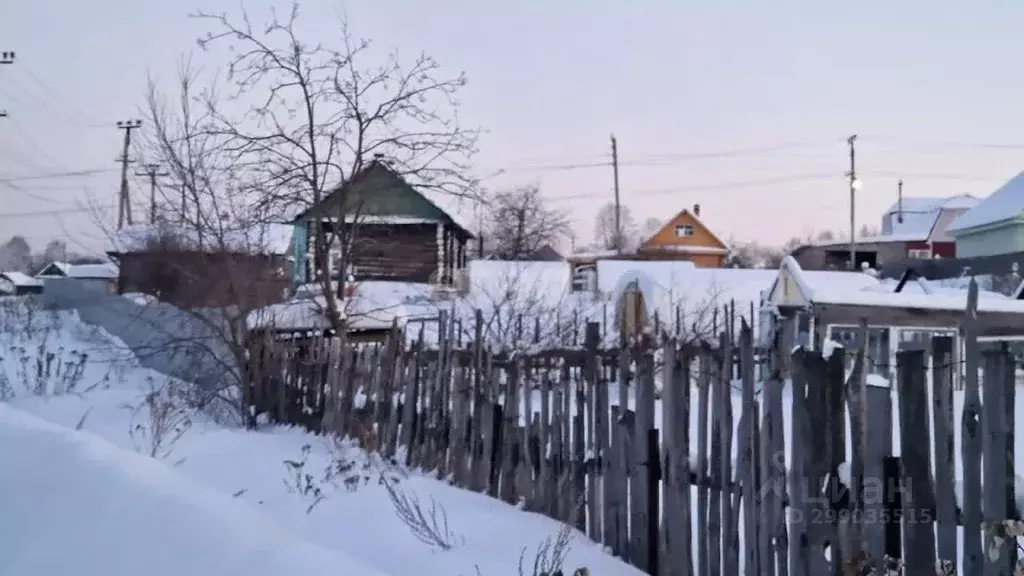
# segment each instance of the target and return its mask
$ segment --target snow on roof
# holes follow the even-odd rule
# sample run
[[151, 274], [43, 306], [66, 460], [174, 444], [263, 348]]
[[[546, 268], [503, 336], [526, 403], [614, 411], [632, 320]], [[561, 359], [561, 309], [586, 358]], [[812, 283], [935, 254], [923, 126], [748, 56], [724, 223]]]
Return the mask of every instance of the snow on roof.
[[[411, 320], [436, 317], [438, 309], [432, 298], [433, 286], [426, 284], [385, 281], [366, 281], [351, 284], [353, 296], [338, 303], [340, 315], [347, 319], [349, 328], [355, 330], [387, 329], [395, 322], [402, 327]], [[326, 314], [327, 302], [318, 286], [308, 288], [302, 295], [293, 299], [251, 311], [246, 319], [250, 329], [268, 327], [281, 331], [315, 329], [326, 329], [330, 327]]]
[[[966, 309], [967, 291], [961, 289], [916, 283], [916, 288], [909, 283], [898, 293], [869, 286], [858, 289], [848, 285], [813, 285], [809, 278], [810, 272], [804, 272], [793, 257], [787, 256], [780, 270], [780, 279], [783, 274], [788, 274], [798, 286], [803, 298], [812, 305], [824, 304], [889, 308], [906, 308], [942, 311], [962, 311]], [[1024, 314], [1024, 301], [1016, 300], [997, 293], [988, 293], [983, 297], [979, 291], [978, 312], [992, 312], [1012, 314]]]
[[[609, 284], [615, 286], [611, 300], [615, 300], [633, 277], [639, 279], [650, 314], [657, 312], [662, 322], [671, 327], [680, 322], [684, 331], [697, 330], [697, 335], [709, 336], [716, 323], [719, 329], [724, 326], [723, 306], [734, 304], [737, 319], [746, 318], [752, 329], [756, 329], [763, 298], [773, 287], [780, 273], [775, 269], [724, 269], [685, 267], [673, 262], [632, 262], [635, 266], [631, 269], [625, 269], [616, 280], [607, 274], [603, 278], [599, 267], [598, 276], [602, 289]], [[805, 273], [804, 281], [813, 286], [840, 286], [861, 287], [877, 284], [877, 279], [861, 272], [816, 271]], [[751, 319], [751, 307], [755, 311]]]
[[[51, 278], [62, 277], [80, 279], [104, 279], [109, 280], [116, 279], [119, 274], [118, 266], [111, 262], [107, 262], [92, 264], [71, 264], [63, 262], [52, 262], [37, 274], [35, 278]], [[59, 275], [45, 273], [52, 267], [56, 268], [62, 273]]]
[[293, 227], [289, 224], [271, 223], [226, 225], [220, 229], [207, 231], [200, 235], [198, 231], [167, 224], [150, 225], [144, 224], [126, 227], [116, 232], [111, 240], [110, 252], [119, 253], [143, 252], [155, 241], [161, 239], [171, 239], [184, 245], [197, 249], [201, 246], [206, 248], [222, 246], [228, 250], [244, 253], [281, 255], [288, 252], [292, 239]]
[[90, 264], [77, 264], [71, 265], [70, 270], [67, 274], [68, 277], [82, 279], [114, 279], [118, 278], [119, 272], [118, 267], [109, 261], [104, 263]]
[[1024, 210], [1024, 171], [1012, 178], [975, 206], [954, 220], [947, 229], [948, 233], [956, 234], [967, 230], [1018, 218]]
[[476, 209], [476, 204], [473, 200], [439, 192], [421, 187], [413, 186], [413, 188], [425, 198], [448, 215], [456, 225], [471, 233], [475, 233], [478, 227], [474, 225], [475, 220], [474, 213]]
[[0, 274], [8, 279], [13, 285], [22, 287], [37, 286], [42, 285], [41, 281], [21, 272], [15, 271], [14, 271], [0, 273]]
[[118, 447], [91, 433], [58, 426], [0, 404], [0, 447], [5, 459], [5, 469], [19, 472], [0, 474], [0, 515], [11, 527], [0, 541], [0, 553], [7, 575], [68, 574], [179, 576], [189, 574], [245, 574], [251, 576], [355, 574], [363, 576], [384, 576], [381, 572], [344, 553], [302, 541], [239, 498], [232, 498], [196, 483], [168, 464]]

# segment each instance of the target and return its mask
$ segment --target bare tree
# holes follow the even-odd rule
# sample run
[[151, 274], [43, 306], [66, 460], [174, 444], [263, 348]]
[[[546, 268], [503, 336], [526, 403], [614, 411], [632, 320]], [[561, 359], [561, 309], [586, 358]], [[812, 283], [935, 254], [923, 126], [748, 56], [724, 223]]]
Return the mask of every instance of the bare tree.
[[504, 260], [527, 260], [545, 246], [554, 246], [567, 235], [570, 225], [566, 211], [547, 207], [538, 186], [527, 186], [499, 192], [488, 198], [484, 237], [491, 241], [491, 253]]
[[628, 251], [634, 248], [634, 239], [638, 237], [638, 230], [630, 210], [624, 206], [619, 206], [619, 230], [616, 230], [616, 207], [614, 203], [608, 203], [599, 210], [595, 224], [595, 239], [603, 249]]
[[[374, 159], [381, 158], [393, 170], [414, 185], [455, 196], [472, 198], [476, 193], [476, 182], [468, 174], [467, 160], [475, 153], [478, 132], [459, 125], [457, 95], [466, 82], [463, 74], [445, 75], [436, 60], [424, 54], [405, 62], [393, 52], [374, 65], [370, 42], [354, 38], [343, 18], [335, 44], [329, 46], [298, 37], [299, 10], [296, 2], [283, 18], [274, 12], [266, 26], [255, 26], [244, 11], [238, 15], [197, 13], [215, 28], [200, 41], [201, 46], [229, 44], [233, 52], [227, 67], [231, 99], [241, 114], [231, 114], [216, 105], [209, 106], [212, 132], [226, 141], [225, 147], [239, 169], [247, 173], [262, 213], [285, 219], [310, 208], [319, 207], [312, 239], [313, 260], [324, 299], [326, 317], [338, 329], [344, 329], [339, 302], [344, 299], [346, 275], [361, 214], [374, 212], [373, 194], [359, 194], [354, 180]], [[329, 195], [334, 195], [329, 208], [320, 203]]]
[[4, 244], [0, 248], [0, 270], [7, 271], [12, 271], [27, 272], [32, 265], [32, 255], [31, 248], [25, 238], [21, 236], [13, 236]]

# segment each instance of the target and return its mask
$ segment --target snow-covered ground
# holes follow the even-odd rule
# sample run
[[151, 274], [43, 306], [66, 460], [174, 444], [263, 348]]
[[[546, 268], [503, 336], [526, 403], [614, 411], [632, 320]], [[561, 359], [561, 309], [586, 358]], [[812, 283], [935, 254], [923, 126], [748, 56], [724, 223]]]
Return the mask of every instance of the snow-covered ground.
[[[521, 553], [530, 573], [535, 552], [547, 539], [556, 539], [561, 526], [553, 520], [379, 461], [348, 445], [340, 445], [293, 428], [270, 428], [254, 432], [220, 426], [190, 411], [174, 409], [164, 421], [174, 424], [164, 435], [156, 434], [144, 400], [150, 391], [180, 384], [139, 366], [119, 341], [80, 322], [73, 313], [29, 312], [9, 299], [0, 303], [0, 385], [7, 405], [0, 406], [0, 451], [5, 459], [0, 471], [0, 574], [13, 576], [46, 575], [105, 576], [149, 575], [298, 574], [485, 576], [518, 574]], [[642, 573], [607, 554], [581, 534], [573, 532], [564, 567], [568, 573], [580, 566], [599, 576], [637, 575]], [[438, 510], [428, 524], [442, 535], [442, 544], [424, 542], [395, 514], [395, 496], [419, 500], [424, 511]], [[157, 400], [155, 408], [174, 405]], [[154, 436], [166, 439], [155, 447]]]

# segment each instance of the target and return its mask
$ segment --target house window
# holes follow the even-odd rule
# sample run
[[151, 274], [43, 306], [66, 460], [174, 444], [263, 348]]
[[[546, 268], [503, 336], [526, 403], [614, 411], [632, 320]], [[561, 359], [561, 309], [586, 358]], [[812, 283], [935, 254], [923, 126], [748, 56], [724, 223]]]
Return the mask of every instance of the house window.
[[596, 266], [592, 265], [585, 265], [577, 268], [573, 271], [572, 284], [572, 292], [584, 292], [597, 290], [597, 273]]
[[675, 228], [676, 236], [680, 238], [689, 237], [693, 236], [693, 226], [689, 224], [675, 226], [677, 227]]
[[907, 254], [909, 259], [931, 259], [932, 255], [931, 250], [927, 249], [908, 249]]

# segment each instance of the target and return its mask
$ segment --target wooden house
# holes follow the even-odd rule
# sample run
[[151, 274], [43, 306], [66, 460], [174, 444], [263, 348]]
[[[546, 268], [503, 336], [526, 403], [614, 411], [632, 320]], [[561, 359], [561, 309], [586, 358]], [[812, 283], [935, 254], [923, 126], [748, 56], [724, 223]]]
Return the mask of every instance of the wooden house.
[[118, 231], [108, 255], [119, 263], [120, 273], [116, 280], [118, 293], [141, 293], [154, 296], [161, 301], [186, 309], [233, 307], [252, 309], [280, 302], [286, 297], [290, 287], [288, 265], [291, 227], [283, 224], [259, 224], [225, 228], [204, 238], [195, 232], [166, 226], [139, 225]]
[[43, 292], [44, 282], [21, 272], [14, 271], [6, 272], [0, 273], [0, 295], [15, 296], [30, 294], [38, 294]]
[[335, 232], [340, 222], [347, 226], [342, 232], [351, 240], [347, 275], [356, 282], [378, 280], [449, 285], [454, 283], [458, 271], [465, 269], [468, 258], [467, 243], [474, 235], [449, 212], [443, 209], [430, 192], [412, 186], [378, 157], [317, 204], [300, 214], [293, 220], [294, 230], [293, 244], [294, 284], [299, 285], [315, 281], [324, 273], [314, 261], [314, 243], [318, 226], [322, 227], [328, 239], [333, 239], [326, 275], [335, 279], [339, 273], [341, 250]]
[[[911, 262], [923, 262], [935, 259], [946, 259], [958, 256], [958, 248], [950, 231], [953, 225], [979, 205], [979, 200], [969, 195], [959, 195], [945, 198], [919, 197], [901, 198], [884, 213], [881, 222], [881, 233], [869, 236], [857, 237], [855, 245], [856, 269], [860, 269], [864, 266], [875, 269], [883, 269], [906, 265]], [[799, 247], [791, 253], [804, 270], [848, 269], [850, 261], [850, 247], [849, 238], [839, 240], [826, 240]]]
[[729, 251], [729, 247], [700, 220], [700, 205], [694, 205], [692, 210], [684, 209], [678, 213], [649, 238], [642, 242], [636, 251], [635, 258], [639, 260], [683, 260], [690, 261], [698, 268], [721, 268]]

